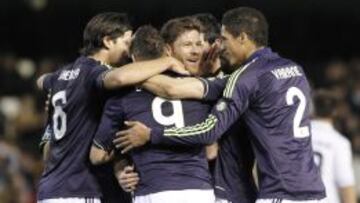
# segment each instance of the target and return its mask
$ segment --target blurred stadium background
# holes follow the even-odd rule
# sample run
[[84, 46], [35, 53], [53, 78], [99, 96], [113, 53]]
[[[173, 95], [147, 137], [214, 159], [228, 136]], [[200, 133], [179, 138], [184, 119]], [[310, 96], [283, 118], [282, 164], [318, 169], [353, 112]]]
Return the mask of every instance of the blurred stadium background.
[[0, 7], [0, 193], [0, 203], [35, 203], [36, 185], [42, 170], [42, 164], [38, 145], [45, 121], [44, 106], [45, 95], [35, 90], [35, 79], [42, 73], [52, 71], [75, 58], [81, 45], [82, 32], [87, 20], [99, 12], [110, 11], [127, 12], [130, 16], [135, 27], [144, 24], [152, 24], [159, 27], [169, 18], [204, 12], [211, 12], [219, 19], [226, 10], [239, 6], [252, 6], [264, 12], [270, 22], [270, 44], [273, 49], [285, 56], [294, 60], [303, 65], [315, 89], [322, 87], [329, 88], [334, 92], [341, 101], [339, 105], [335, 107], [339, 113], [336, 124], [338, 128], [352, 143], [358, 194], [360, 198], [360, 39], [360, 17], [359, 13], [360, 1], [356, 0], [318, 0], [314, 1], [306, 0], [274, 0], [270, 1], [258, 0], [155, 0], [149, 1], [129, 0], [0, 0]]

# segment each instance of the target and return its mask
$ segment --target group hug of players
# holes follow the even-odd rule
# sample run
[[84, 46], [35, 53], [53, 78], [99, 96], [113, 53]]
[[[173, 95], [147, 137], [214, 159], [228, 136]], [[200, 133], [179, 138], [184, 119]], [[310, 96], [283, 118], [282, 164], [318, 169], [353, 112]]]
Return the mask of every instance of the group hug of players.
[[[220, 25], [211, 14], [200, 14], [172, 19], [165, 23], [159, 32], [151, 26], [141, 26], [134, 34], [126, 15], [112, 12], [98, 14], [89, 21], [84, 31], [82, 55], [71, 63], [54, 72], [41, 76], [37, 81], [39, 88], [50, 94], [49, 120], [43, 139], [43, 148], [45, 167], [38, 188], [38, 203], [86, 202], [185, 203], [233, 203], [324, 202], [326, 194], [319, 172], [313, 160], [309, 114], [310, 88], [303, 69], [291, 60], [280, 57], [268, 47], [268, 24], [262, 13], [253, 8], [241, 7], [226, 11]], [[256, 160], [257, 182], [253, 177], [252, 169]], [[132, 59], [131, 63], [123, 65], [128, 57]]]

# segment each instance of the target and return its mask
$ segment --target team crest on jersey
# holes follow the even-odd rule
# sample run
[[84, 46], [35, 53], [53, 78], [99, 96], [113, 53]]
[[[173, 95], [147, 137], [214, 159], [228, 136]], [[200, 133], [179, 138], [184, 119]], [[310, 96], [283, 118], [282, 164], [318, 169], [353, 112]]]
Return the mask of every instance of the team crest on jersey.
[[228, 104], [224, 101], [223, 100], [219, 101], [216, 105], [216, 110], [219, 111], [224, 111], [226, 109], [227, 105]]

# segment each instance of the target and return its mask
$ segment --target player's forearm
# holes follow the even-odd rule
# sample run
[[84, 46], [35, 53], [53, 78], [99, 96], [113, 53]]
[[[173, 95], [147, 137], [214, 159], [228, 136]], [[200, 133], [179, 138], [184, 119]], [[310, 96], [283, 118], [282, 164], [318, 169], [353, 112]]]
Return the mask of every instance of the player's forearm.
[[241, 114], [241, 107], [237, 106], [234, 101], [230, 100], [231, 101], [220, 100], [220, 102], [213, 108], [212, 112], [205, 121], [199, 123], [192, 126], [188, 126], [180, 128], [172, 127], [174, 128], [160, 129], [152, 129], [150, 138], [152, 144], [169, 145], [191, 146], [202, 145], [209, 145], [217, 141], [228, 128], [236, 122]]
[[198, 79], [194, 78], [173, 78], [163, 75], [158, 75], [153, 77], [152, 77], [143, 83], [143, 87], [149, 91], [159, 96], [170, 99], [202, 99], [204, 92], [204, 87], [202, 83]]
[[173, 98], [178, 99], [202, 99], [204, 95], [204, 88], [203, 83], [199, 80], [195, 78], [185, 78], [181, 79], [178, 79], [177, 83], [174, 83], [170, 89], [169, 90]]
[[207, 146], [206, 147], [206, 156], [208, 161], [210, 161], [216, 159], [218, 154], [218, 150], [219, 148], [218, 143], [214, 143], [214, 144]]
[[356, 193], [355, 188], [354, 186], [348, 186], [350, 187], [346, 187], [340, 188], [341, 202], [344, 203], [356, 203], [357, 201]]
[[167, 77], [168, 76], [158, 75], [153, 77], [152, 77], [147, 80], [143, 83], [142, 82], [142, 87], [156, 95], [157, 95], [164, 98], [172, 99], [172, 98], [169, 91], [168, 92], [169, 86], [167, 82], [159, 81], [160, 78], [160, 81], [163, 77]]
[[139, 62], [132, 63], [113, 70], [107, 73], [103, 79], [104, 88], [109, 89], [119, 88], [121, 87], [133, 85], [140, 83], [153, 76], [161, 73], [167, 70], [172, 66], [171, 61], [166, 58], [164, 58], [149, 61]]
[[130, 165], [130, 163], [127, 159], [123, 158], [125, 159], [118, 159], [114, 161], [114, 166], [113, 166], [115, 174], [119, 172], [123, 171], [126, 166]]
[[113, 159], [113, 153], [108, 153], [107, 151], [97, 148], [99, 147], [93, 146], [92, 145], [90, 152], [90, 160], [93, 165], [98, 165], [103, 164], [107, 162], [108, 162]]
[[216, 123], [218, 122], [217, 118], [212, 115], [210, 115], [207, 120], [203, 122], [196, 125], [180, 128], [157, 129], [152, 129], [151, 134], [151, 143], [157, 145], [181, 146], [190, 146], [209, 145], [215, 142], [221, 135], [217, 133], [218, 129], [215, 128]]
[[43, 154], [43, 161], [46, 162], [48, 161], [50, 154], [50, 142], [48, 141], [49, 142], [45, 142], [43, 145], [43, 152], [42, 150]]

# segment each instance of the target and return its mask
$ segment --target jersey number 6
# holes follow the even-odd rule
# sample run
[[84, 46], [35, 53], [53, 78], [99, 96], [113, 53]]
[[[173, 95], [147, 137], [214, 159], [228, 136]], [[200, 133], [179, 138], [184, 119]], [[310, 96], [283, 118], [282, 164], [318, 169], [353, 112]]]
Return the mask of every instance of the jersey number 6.
[[53, 129], [55, 137], [56, 140], [60, 140], [65, 134], [67, 126], [66, 119], [66, 114], [63, 110], [63, 107], [66, 103], [67, 102], [66, 97], [66, 92], [64, 91], [60, 91], [55, 94], [52, 99], [52, 104], [54, 108], [53, 121]]

